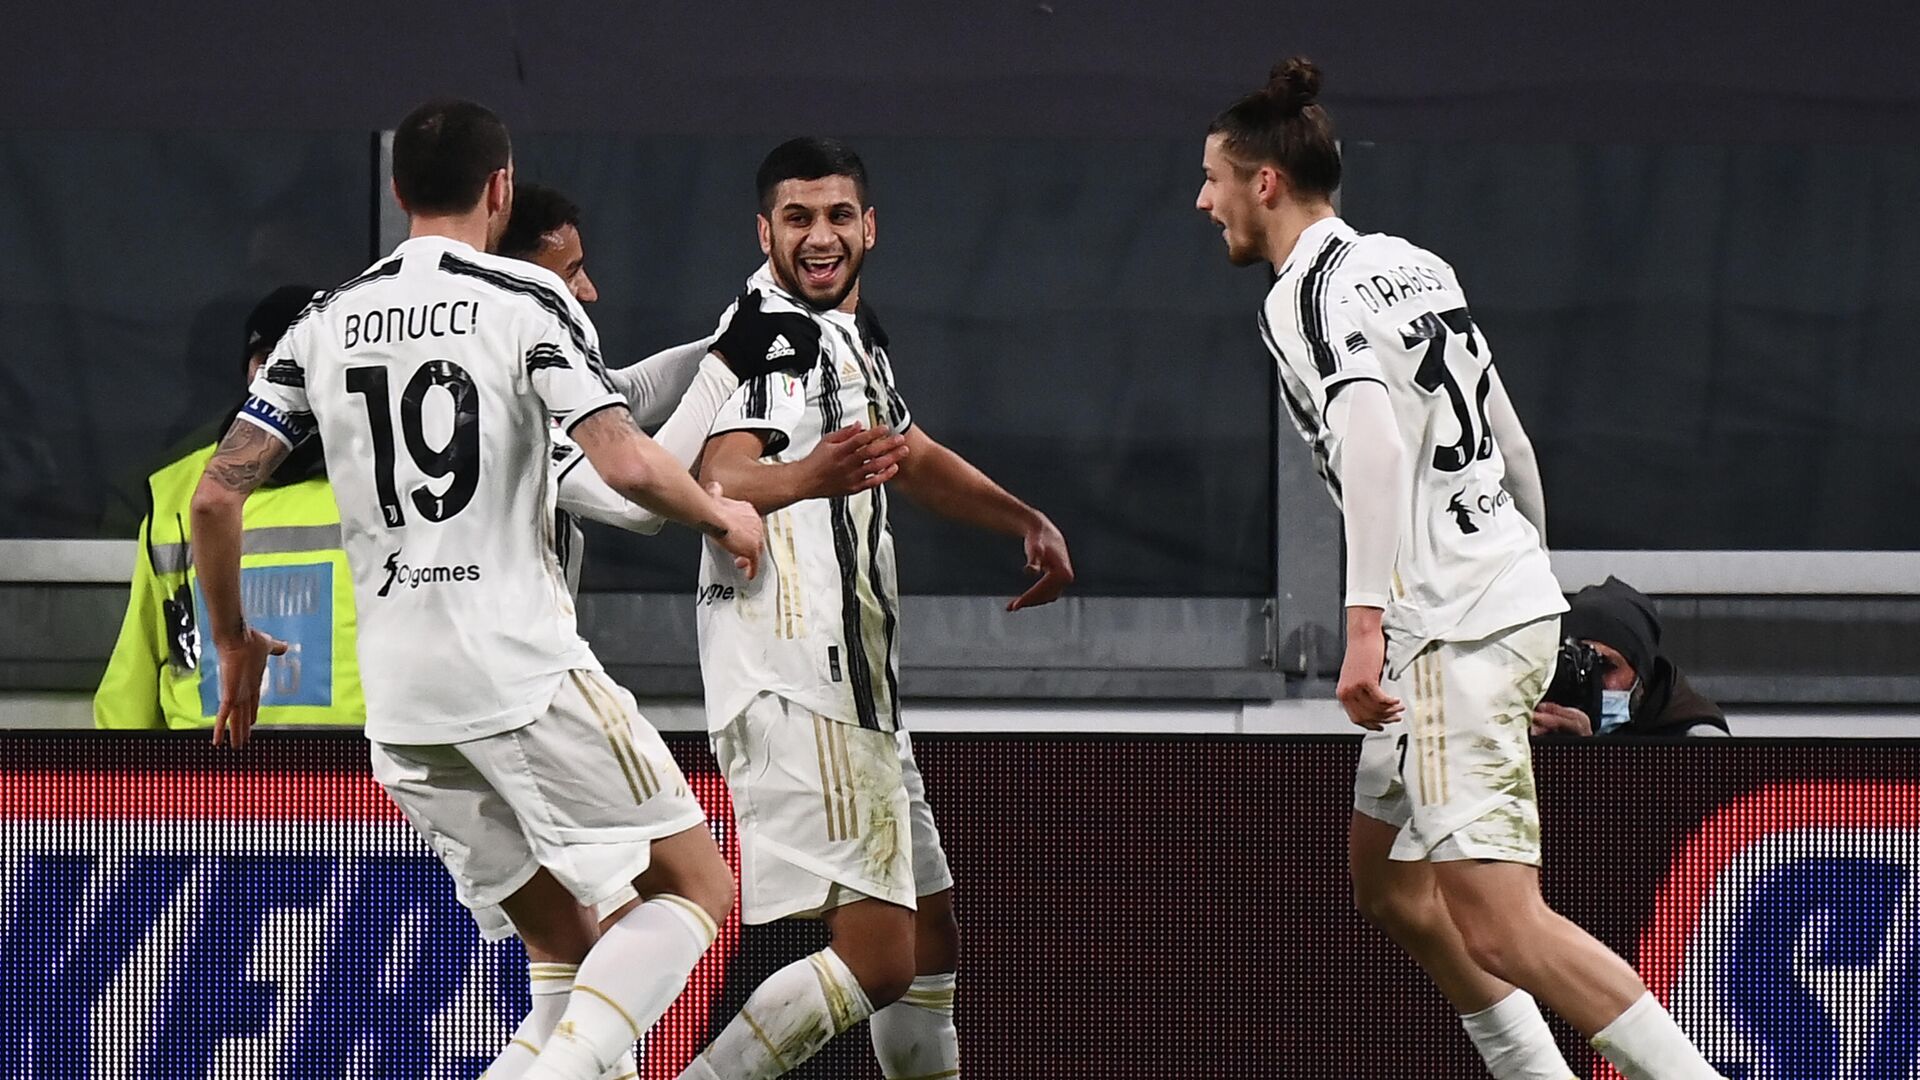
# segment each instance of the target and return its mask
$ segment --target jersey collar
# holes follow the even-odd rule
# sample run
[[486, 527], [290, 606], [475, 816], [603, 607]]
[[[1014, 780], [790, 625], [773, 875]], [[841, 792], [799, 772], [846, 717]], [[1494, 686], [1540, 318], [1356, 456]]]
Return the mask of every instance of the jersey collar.
[[1296, 260], [1303, 253], [1317, 252], [1331, 236], [1355, 236], [1355, 231], [1337, 215], [1317, 221], [1302, 232], [1280, 269], [1278, 276], [1285, 277], [1293, 268]]
[[470, 256], [477, 254], [476, 249], [463, 241], [436, 235], [413, 237], [403, 241], [395, 247], [389, 257], [398, 256], [417, 250], [452, 251], [461, 255]]

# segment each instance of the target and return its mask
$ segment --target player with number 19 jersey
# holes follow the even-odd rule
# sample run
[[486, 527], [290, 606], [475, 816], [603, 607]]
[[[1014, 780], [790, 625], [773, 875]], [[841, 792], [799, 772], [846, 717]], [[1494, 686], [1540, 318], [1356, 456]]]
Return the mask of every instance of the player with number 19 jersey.
[[550, 423], [568, 432], [589, 414], [626, 402], [605, 377], [594, 327], [556, 274], [530, 263], [493, 256], [446, 237], [424, 236], [408, 240], [363, 274], [315, 298], [264, 365], [242, 417], [293, 443], [316, 431], [322, 436], [354, 581], [369, 740], [398, 745], [451, 744], [512, 730], [545, 709], [568, 670], [601, 670], [577, 629], [574, 608], [553, 546], [554, 491], [549, 472]]
[[1261, 335], [1278, 363], [1282, 399], [1337, 504], [1343, 499], [1338, 478], [1343, 436], [1325, 422], [1328, 404], [1359, 380], [1384, 384], [1411, 460], [1412, 491], [1394, 564], [1393, 596], [1346, 600], [1383, 608], [1391, 675], [1434, 641], [1474, 641], [1567, 610], [1541, 537], [1503, 488], [1507, 468], [1487, 420], [1487, 402], [1498, 379], [1487, 340], [1473, 321], [1452, 267], [1431, 253], [1395, 236], [1358, 233], [1338, 217], [1328, 217], [1304, 230], [1261, 307]]

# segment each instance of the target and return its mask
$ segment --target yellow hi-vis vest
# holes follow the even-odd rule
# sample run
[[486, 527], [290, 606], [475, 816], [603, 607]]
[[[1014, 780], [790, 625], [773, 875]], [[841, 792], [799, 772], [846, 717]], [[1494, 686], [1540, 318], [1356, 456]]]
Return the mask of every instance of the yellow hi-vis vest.
[[[365, 725], [365, 707], [356, 655], [356, 623], [351, 576], [342, 543], [338, 510], [328, 480], [318, 477], [290, 485], [256, 489], [244, 503], [241, 583], [245, 616], [250, 624], [289, 644], [287, 655], [269, 658], [258, 722], [270, 725]], [[149, 480], [152, 511], [142, 524], [129, 604], [114, 652], [93, 703], [96, 727], [121, 729], [210, 728], [219, 708], [218, 655], [204, 629], [208, 617], [196, 587], [189, 542], [190, 501], [215, 447], [209, 446], [154, 473]]]

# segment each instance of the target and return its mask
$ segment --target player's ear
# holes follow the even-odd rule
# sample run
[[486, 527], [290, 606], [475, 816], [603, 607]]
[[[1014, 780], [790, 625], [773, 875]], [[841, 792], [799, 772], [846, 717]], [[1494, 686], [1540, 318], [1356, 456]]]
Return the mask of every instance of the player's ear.
[[513, 189], [510, 168], [502, 168], [489, 175], [485, 196], [487, 212], [490, 216], [504, 214], [510, 209]]
[[1256, 173], [1256, 196], [1262, 205], [1270, 209], [1279, 205], [1286, 197], [1288, 188], [1284, 175], [1275, 166], [1263, 164]]
[[874, 247], [876, 240], [876, 227], [877, 219], [874, 207], [868, 206], [863, 212], [864, 250], [870, 250]]
[[390, 189], [396, 205], [399, 206], [403, 213], [410, 213], [408, 208], [398, 189], [397, 179], [390, 179]]
[[770, 255], [772, 250], [771, 237], [771, 223], [765, 214], [758, 214], [756, 217], [758, 238], [763, 254]]

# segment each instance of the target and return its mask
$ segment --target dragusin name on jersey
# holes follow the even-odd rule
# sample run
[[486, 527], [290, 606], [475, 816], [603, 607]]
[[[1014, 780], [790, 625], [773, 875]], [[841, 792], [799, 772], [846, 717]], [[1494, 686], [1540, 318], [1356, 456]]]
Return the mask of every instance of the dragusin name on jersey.
[[1354, 291], [1373, 313], [1379, 313], [1385, 308], [1401, 301], [1446, 288], [1445, 282], [1430, 268], [1406, 265], [1386, 269], [1384, 273], [1373, 274], [1365, 281], [1354, 283]]

